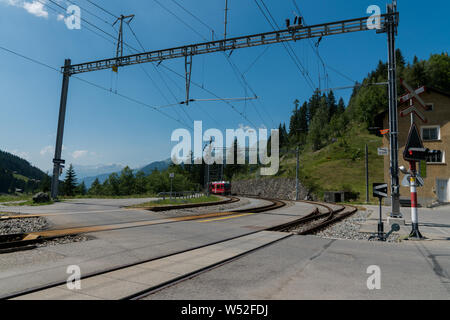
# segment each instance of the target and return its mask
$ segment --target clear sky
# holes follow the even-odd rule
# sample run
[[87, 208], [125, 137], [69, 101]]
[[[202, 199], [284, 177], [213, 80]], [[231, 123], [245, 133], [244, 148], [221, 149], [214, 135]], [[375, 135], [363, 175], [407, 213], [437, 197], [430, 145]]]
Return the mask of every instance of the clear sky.
[[[153, 161], [169, 158], [172, 145], [170, 137], [173, 130], [183, 125], [149, 108], [71, 78], [68, 101], [63, 156], [67, 163], [87, 165], [117, 163], [138, 167]], [[280, 122], [288, 123], [294, 100], [304, 101], [311, 96], [312, 90], [281, 44], [269, 46], [237, 50], [231, 54], [231, 61], [243, 72], [249, 85], [260, 98], [255, 103], [232, 102], [233, 106], [251, 120], [251, 124], [224, 102], [201, 102], [164, 109], [166, 113], [193, 128], [193, 120], [203, 120], [203, 128], [231, 129], [246, 126], [276, 128]], [[0, 50], [0, 149], [20, 155], [43, 170], [51, 169], [55, 140], [62, 76], [56, 72]], [[62, 10], [47, 0], [0, 0], [0, 46], [4, 47], [58, 68], [70, 57], [75, 64], [115, 56], [115, 47], [112, 38], [83, 21], [80, 30], [69, 30], [53, 8], [61, 14]], [[91, 3], [96, 4], [115, 15], [136, 14], [131, 26], [147, 50], [161, 49], [203, 41], [202, 36], [211, 39], [211, 31], [171, 0], [158, 1], [201, 35], [194, 32], [153, 0], [70, 0], [83, 8], [81, 12], [82, 17], [110, 34], [116, 34], [113, 17]], [[450, 49], [450, 2], [440, 0], [399, 0], [400, 22], [398, 45], [409, 62], [416, 55], [423, 60], [432, 53], [441, 53]], [[319, 47], [320, 54], [327, 65], [329, 88], [352, 85], [350, 79], [359, 81], [375, 68], [379, 60], [386, 61], [387, 51], [386, 35], [369, 31], [323, 38]], [[159, 66], [160, 75], [151, 64], [121, 68], [116, 76], [110, 70], [81, 74], [82, 78], [154, 106], [159, 106], [184, 100], [184, 80]], [[223, 98], [233, 98], [253, 95], [243, 85], [222, 53], [194, 57], [192, 80]], [[314, 1], [296, 0], [298, 5], [308, 24], [313, 24], [368, 16], [365, 9], [372, 4], [380, 5], [384, 14], [387, 0], [320, 0]], [[228, 37], [273, 31], [253, 0], [229, 0]], [[215, 31], [217, 37], [223, 37], [225, 0], [175, 0]], [[315, 86], [319, 86], [319, 71], [322, 88], [326, 87], [323, 70], [308, 41], [300, 41], [291, 44]], [[283, 27], [285, 18], [293, 18], [294, 4], [293, 0], [264, 0], [266, 5], [279, 25]], [[184, 74], [184, 59], [164, 61], [163, 65]], [[210, 99], [215, 97], [199, 88], [191, 86], [191, 98]], [[125, 41], [135, 48], [140, 48], [128, 27], [124, 27]], [[339, 90], [334, 93], [347, 101], [352, 90]], [[144, 72], [143, 68], [158, 83], [159, 91]], [[69, 3], [64, 0], [53, 0], [65, 8]], [[172, 90], [173, 96], [161, 80], [161, 76]], [[91, 32], [89, 27], [103, 36]]]

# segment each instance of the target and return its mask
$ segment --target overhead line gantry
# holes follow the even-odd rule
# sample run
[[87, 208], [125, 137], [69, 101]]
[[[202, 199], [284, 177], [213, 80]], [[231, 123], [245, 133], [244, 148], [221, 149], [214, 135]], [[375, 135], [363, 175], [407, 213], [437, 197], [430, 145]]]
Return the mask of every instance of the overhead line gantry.
[[[144, 63], [155, 62], [161, 63], [165, 60], [180, 58], [185, 58], [186, 104], [190, 103], [189, 92], [191, 75], [192, 57], [197, 55], [228, 51], [258, 46], [329, 36], [371, 30], [368, 25], [368, 17], [352, 19], [306, 26], [300, 24], [288, 26], [286, 29], [263, 33], [211, 41], [129, 55], [77, 64], [71, 64], [71, 59], [66, 59], [64, 67], [62, 67], [63, 79], [55, 154], [53, 161], [54, 167], [52, 181], [52, 198], [57, 198], [59, 178], [64, 161], [61, 157], [63, 136], [69, 80], [70, 76], [83, 73], [111, 69]], [[395, 39], [399, 18], [399, 14], [396, 9], [396, 0], [387, 6], [388, 10], [386, 14], [381, 14], [379, 18], [381, 27], [376, 33], [388, 33], [389, 67], [389, 100], [391, 139], [391, 177], [393, 208], [393, 214], [399, 214], [399, 207], [397, 208], [399, 196], [397, 134], [397, 112], [395, 67]]]

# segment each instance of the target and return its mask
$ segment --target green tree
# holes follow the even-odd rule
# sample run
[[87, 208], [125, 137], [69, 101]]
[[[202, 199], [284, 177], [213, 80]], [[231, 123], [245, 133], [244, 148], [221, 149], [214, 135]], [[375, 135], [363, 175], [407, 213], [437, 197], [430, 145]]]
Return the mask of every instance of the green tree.
[[49, 192], [51, 188], [51, 181], [50, 176], [46, 173], [40, 183], [40, 188], [42, 191], [43, 192]]
[[122, 195], [128, 195], [133, 194], [134, 190], [135, 182], [134, 175], [131, 169], [127, 166], [121, 171], [121, 174], [119, 178], [119, 194]]
[[135, 180], [134, 189], [133, 193], [138, 194], [145, 194], [147, 191], [147, 186], [145, 173], [142, 171], [138, 171], [135, 177]]
[[327, 128], [324, 124], [328, 123], [328, 109], [326, 103], [321, 103], [321, 104], [314, 117], [311, 122], [308, 137], [308, 139], [311, 144], [314, 151], [321, 149], [323, 147], [324, 143], [328, 136]]
[[345, 108], [345, 103], [342, 97], [341, 99], [340, 97], [337, 108], [337, 112], [338, 114], [342, 114], [345, 112], [346, 106]]
[[74, 196], [76, 191], [77, 183], [76, 174], [73, 168], [74, 167], [71, 163], [66, 173], [66, 176], [64, 182], [64, 194], [68, 196]]
[[425, 69], [426, 77], [429, 82], [425, 84], [427, 85], [445, 92], [450, 92], [450, 59], [447, 53], [443, 54], [433, 54], [425, 64]]
[[326, 98], [329, 111], [329, 119], [330, 121], [332, 117], [337, 111], [338, 107], [336, 103], [336, 99], [334, 94], [332, 90], [331, 90]]
[[87, 194], [87, 190], [84, 180], [82, 183], [78, 185], [76, 189], [76, 193], [80, 195], [85, 195]]
[[88, 192], [91, 195], [101, 195], [103, 193], [102, 186], [100, 183], [98, 178], [96, 178], [94, 182], [92, 184]]

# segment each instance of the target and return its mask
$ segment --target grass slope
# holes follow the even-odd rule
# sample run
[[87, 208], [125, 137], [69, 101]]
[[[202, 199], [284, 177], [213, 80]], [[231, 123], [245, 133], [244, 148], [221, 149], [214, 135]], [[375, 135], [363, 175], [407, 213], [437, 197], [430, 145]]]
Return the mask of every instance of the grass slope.
[[[361, 127], [355, 125], [348, 130], [342, 138], [318, 151], [313, 152], [309, 146], [305, 146], [305, 150], [300, 156], [300, 172], [299, 174], [301, 183], [307, 186], [322, 200], [324, 191], [348, 191], [359, 193], [358, 200], [360, 202], [365, 201], [365, 144], [368, 143], [369, 159], [369, 194], [371, 202], [375, 202], [376, 199], [371, 197], [371, 186], [373, 182], [384, 182], [384, 166], [383, 157], [377, 155], [377, 148], [382, 145], [382, 138], [371, 134]], [[280, 169], [277, 176], [282, 177], [295, 178], [296, 166], [296, 160], [295, 153], [281, 156], [280, 163]], [[257, 177], [255, 173], [238, 174], [233, 180], [243, 180]]]

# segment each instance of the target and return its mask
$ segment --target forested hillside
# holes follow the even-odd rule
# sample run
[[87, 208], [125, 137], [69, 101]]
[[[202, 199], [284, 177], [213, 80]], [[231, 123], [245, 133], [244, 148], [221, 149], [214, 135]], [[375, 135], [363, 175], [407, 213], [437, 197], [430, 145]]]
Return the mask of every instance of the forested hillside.
[[15, 155], [0, 150], [0, 193], [14, 193], [16, 189], [20, 189], [25, 192], [33, 192], [39, 188], [41, 183], [47, 175], [39, 169], [33, 166], [27, 161]]
[[[319, 196], [326, 190], [339, 190], [352, 191], [362, 197], [365, 183], [364, 166], [364, 153], [365, 143], [369, 148], [370, 174], [371, 180], [378, 179], [382, 182], [384, 169], [379, 160], [376, 151], [377, 147], [381, 145], [381, 138], [376, 135], [377, 131], [369, 131], [375, 124], [376, 115], [388, 109], [388, 94], [386, 85], [376, 85], [387, 81], [387, 64], [380, 61], [375, 69], [360, 83], [356, 83], [347, 107], [342, 97], [338, 100], [333, 91], [325, 92], [317, 91], [306, 101], [295, 100], [293, 109], [288, 126], [283, 123], [279, 125], [280, 134], [281, 164], [278, 176], [295, 178], [295, 156], [292, 152], [296, 147], [300, 147], [300, 177], [303, 183], [310, 187]], [[397, 56], [398, 78], [404, 79], [415, 88], [424, 85], [446, 92], [450, 92], [450, 59], [446, 53], [432, 55], [426, 60], [419, 60], [416, 56], [410, 64], [406, 62], [400, 50], [397, 50]], [[246, 167], [239, 167], [232, 173], [235, 179], [244, 179], [257, 177], [257, 171]], [[398, 95], [404, 94], [404, 90], [398, 81]]]

